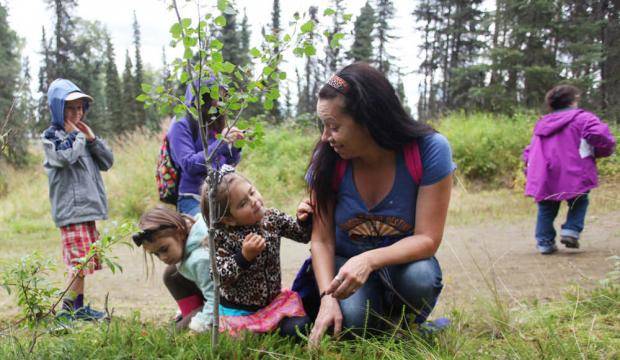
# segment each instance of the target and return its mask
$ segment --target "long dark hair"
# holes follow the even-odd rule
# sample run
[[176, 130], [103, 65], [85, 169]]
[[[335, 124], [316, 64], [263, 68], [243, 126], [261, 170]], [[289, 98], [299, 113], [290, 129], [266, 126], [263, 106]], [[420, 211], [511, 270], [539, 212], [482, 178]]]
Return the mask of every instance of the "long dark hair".
[[[425, 124], [414, 120], [405, 110], [393, 87], [383, 73], [363, 62], [356, 62], [341, 69], [336, 75], [342, 79], [348, 84], [348, 88], [343, 94], [331, 85], [325, 84], [320, 90], [318, 95], [319, 99], [333, 99], [340, 95], [344, 95], [344, 106], [341, 111], [351, 116], [355, 122], [367, 128], [374, 141], [383, 148], [397, 151], [414, 140], [428, 134], [435, 132], [433, 128]], [[308, 169], [309, 178], [308, 183], [309, 189], [315, 196], [314, 200], [318, 215], [327, 213], [330, 203], [334, 201], [334, 192], [332, 188], [332, 179], [335, 166], [339, 156], [330, 146], [319, 139], [315, 147]]]

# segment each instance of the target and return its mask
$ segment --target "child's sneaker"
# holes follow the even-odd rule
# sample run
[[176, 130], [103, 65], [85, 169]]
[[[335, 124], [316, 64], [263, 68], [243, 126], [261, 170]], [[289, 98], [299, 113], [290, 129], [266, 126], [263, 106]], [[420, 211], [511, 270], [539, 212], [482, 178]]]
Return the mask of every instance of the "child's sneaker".
[[537, 249], [539, 250], [540, 254], [545, 255], [549, 255], [554, 253], [558, 251], [558, 249], [556, 245], [554, 244], [550, 245], [537, 245]]
[[579, 243], [578, 238], [577, 238], [570, 236], [561, 236], [561, 238], [560, 242], [565, 245], [566, 248], [571, 248], [578, 249], [579, 247]]
[[92, 309], [89, 305], [78, 309], [74, 312], [74, 316], [76, 320], [91, 321], [96, 321], [106, 319], [107, 317], [106, 313]]

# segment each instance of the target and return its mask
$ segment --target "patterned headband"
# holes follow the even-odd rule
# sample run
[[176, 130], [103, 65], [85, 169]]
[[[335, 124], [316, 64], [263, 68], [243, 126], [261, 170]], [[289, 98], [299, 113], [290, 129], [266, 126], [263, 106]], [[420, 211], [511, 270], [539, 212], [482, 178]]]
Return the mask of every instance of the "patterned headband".
[[327, 85], [328, 85], [332, 87], [337, 91], [344, 95], [344, 94], [349, 93], [348, 92], [350, 88], [349, 84], [343, 79], [337, 75], [334, 75], [328, 80]]
[[224, 177], [229, 174], [235, 172], [235, 168], [232, 166], [227, 164], [223, 164], [219, 169], [214, 172], [215, 178], [216, 188], [218, 187]]

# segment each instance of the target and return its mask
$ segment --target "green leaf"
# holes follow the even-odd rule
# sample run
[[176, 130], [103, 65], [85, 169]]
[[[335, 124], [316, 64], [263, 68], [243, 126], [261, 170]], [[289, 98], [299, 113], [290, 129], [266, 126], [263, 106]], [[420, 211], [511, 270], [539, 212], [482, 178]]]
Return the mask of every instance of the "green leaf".
[[145, 94], [141, 94], [136, 97], [137, 102], [138, 101], [141, 102], [145, 102], [148, 98], [149, 97]]
[[182, 104], [178, 104], [174, 106], [173, 112], [177, 115], [183, 115], [181, 114], [185, 113], [185, 108]]
[[236, 140], [234, 143], [234, 147], [239, 148], [241, 148], [245, 146], [246, 144], [246, 140]]
[[294, 55], [299, 56], [297, 57], [302, 57], [304, 54], [304, 49], [300, 47], [296, 47], [293, 51]]
[[163, 86], [162, 85], [158, 85], [160, 86], [157, 86], [156, 90], [155, 90], [157, 94], [162, 94], [164, 91], [165, 90]]
[[219, 99], [219, 85], [217, 84], [215, 84], [211, 86], [210, 91], [210, 95], [212, 99]]
[[285, 72], [280, 72], [278, 75], [280, 80], [285, 80], [287, 77], [287, 73]]
[[343, 18], [345, 22], [349, 22], [352, 18], [353, 14], [345, 14], [344, 13]]
[[241, 109], [241, 105], [242, 104], [234, 102], [236, 103], [229, 103], [229, 109], [232, 111], [236, 111], [240, 109]]
[[227, 23], [227, 22], [226, 18], [222, 15], [220, 15], [214, 20], [215, 24], [221, 27], [224, 27]]
[[301, 29], [302, 34], [308, 33], [313, 31], [315, 24], [313, 20], [310, 20], [308, 21], [302, 25], [300, 29]]
[[240, 71], [236, 71], [235, 70], [234, 75], [237, 79], [242, 81], [244, 79], [243, 75]]
[[260, 50], [255, 47], [250, 50], [250, 55], [254, 58], [260, 57], [261, 55], [261, 54]]
[[192, 59], [193, 55], [191, 48], [187, 47], [186, 47], [184, 52], [183, 59]]
[[330, 8], [326, 8], [324, 11], [323, 15], [325, 16], [329, 16], [335, 14], [336, 12], [336, 11]]
[[292, 41], [291, 40], [291, 36], [288, 34], [287, 34], [283, 37], [283, 41], [286, 42]]
[[223, 48], [223, 43], [217, 39], [212, 39], [210, 45], [211, 48], [219, 50]]
[[231, 73], [234, 71], [235, 67], [235, 65], [229, 62], [225, 62], [223, 65], [222, 70], [224, 73]]
[[316, 50], [314, 46], [311, 44], [306, 44], [304, 48], [304, 52], [308, 57], [312, 56], [316, 54]]
[[189, 75], [186, 71], [182, 72], [180, 79], [181, 83], [186, 84], [189, 79]]
[[221, 52], [214, 52], [212, 55], [212, 62], [215, 63], [223, 63], [224, 59], [223, 58], [223, 54], [222, 56]]
[[217, 5], [218, 10], [222, 12], [223, 12], [227, 9], [228, 3], [228, 1], [226, 0], [218, 0]]
[[267, 67], [263, 68], [263, 72], [262, 72], [265, 76], [269, 76], [274, 70], [272, 67], [266, 66]]
[[264, 102], [263, 106], [264, 110], [269, 110], [273, 109], [273, 100], [268, 99]]
[[152, 87], [150, 84], [143, 83], [142, 85], [141, 83], [141, 88], [143, 92], [147, 93], [151, 91]]
[[181, 36], [182, 30], [181, 26], [179, 23], [175, 23], [171, 26], [170, 31], [171, 35], [172, 33], [173, 38], [178, 38]]
[[185, 18], [181, 20], [181, 21], [183, 28], [188, 28], [191, 24], [192, 20], [189, 18]]

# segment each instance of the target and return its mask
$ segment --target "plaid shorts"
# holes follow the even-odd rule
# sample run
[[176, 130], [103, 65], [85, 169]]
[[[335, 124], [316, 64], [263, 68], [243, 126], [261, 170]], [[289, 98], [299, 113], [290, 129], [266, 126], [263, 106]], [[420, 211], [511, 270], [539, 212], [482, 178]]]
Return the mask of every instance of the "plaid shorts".
[[[94, 221], [75, 224], [71, 224], [60, 228], [63, 247], [63, 261], [69, 268], [72, 273], [74, 266], [78, 264], [78, 260], [88, 254], [91, 244], [99, 239], [99, 235]], [[96, 270], [101, 270], [101, 265], [99, 259], [95, 256], [84, 268], [79, 275], [91, 274]]]

